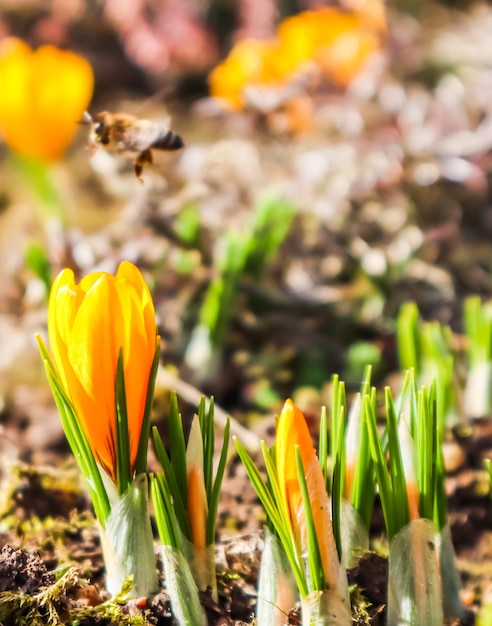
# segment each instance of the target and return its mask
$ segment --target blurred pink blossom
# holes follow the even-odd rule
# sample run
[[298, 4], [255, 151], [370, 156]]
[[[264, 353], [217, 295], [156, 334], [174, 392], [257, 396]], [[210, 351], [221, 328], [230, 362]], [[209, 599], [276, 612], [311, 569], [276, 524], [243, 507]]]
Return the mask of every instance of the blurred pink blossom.
[[217, 59], [217, 48], [215, 40], [201, 19], [200, 6], [192, 0], [155, 0], [106, 0], [104, 4], [105, 15], [119, 33], [125, 47], [126, 52], [133, 62], [151, 72], [160, 72], [172, 65], [182, 70], [191, 71], [203, 71], [210, 67]]
[[238, 3], [238, 21], [240, 25], [239, 29], [235, 34], [235, 40], [245, 38], [266, 39], [270, 38], [274, 35], [279, 17], [278, 4], [278, 0], [265, 0], [261, 1], [255, 0], [241, 0]]

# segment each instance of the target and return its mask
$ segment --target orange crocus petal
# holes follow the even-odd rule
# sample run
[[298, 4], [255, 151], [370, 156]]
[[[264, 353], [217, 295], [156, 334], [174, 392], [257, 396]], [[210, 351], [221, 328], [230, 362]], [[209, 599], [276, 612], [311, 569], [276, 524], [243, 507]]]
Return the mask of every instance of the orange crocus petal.
[[43, 161], [55, 160], [61, 157], [77, 131], [77, 124], [90, 101], [94, 82], [91, 66], [85, 59], [71, 52], [61, 50], [53, 46], [44, 46], [35, 51], [22, 41], [14, 38], [7, 38], [0, 46], [0, 82], [2, 86], [2, 97], [0, 101], [0, 125], [5, 140], [11, 149], [23, 155]]
[[352, 458], [346, 460], [345, 477], [345, 491], [343, 495], [347, 500], [351, 500], [353, 486], [356, 466], [356, 459]]
[[419, 507], [419, 492], [418, 488], [415, 483], [406, 481], [406, 486], [408, 498], [409, 510], [409, 514], [410, 520], [418, 519], [420, 518]]
[[187, 512], [191, 535], [192, 542], [195, 548], [204, 548], [206, 545], [206, 528], [208, 512], [208, 508], [203, 469], [203, 447], [201, 430], [198, 416], [195, 415], [191, 427], [186, 453], [187, 479]]
[[283, 496], [285, 508], [289, 515], [291, 525], [299, 552], [303, 555], [307, 553], [306, 518], [298, 477], [296, 461], [296, 446], [298, 446], [301, 455], [321, 557], [325, 579], [328, 587], [338, 586], [339, 570], [338, 556], [332, 530], [329, 501], [321, 468], [314, 449], [308, 427], [304, 416], [290, 399], [285, 403], [278, 422], [276, 441], [276, 460], [279, 483]]
[[137, 296], [140, 303], [139, 310], [142, 313], [145, 331], [149, 348], [152, 348], [155, 342], [156, 327], [155, 316], [155, 311], [153, 301], [148, 287], [137, 267], [130, 262], [124, 261], [119, 266], [116, 276], [118, 279], [126, 281], [126, 283], [132, 286]]
[[304, 468], [315, 453], [309, 431], [303, 414], [289, 398], [285, 403], [279, 418], [276, 437], [276, 460], [278, 475], [283, 501], [284, 511], [288, 513], [292, 525], [292, 518], [296, 516], [296, 511], [292, 509], [297, 507], [301, 499], [295, 455], [295, 446], [298, 444]]
[[407, 419], [406, 414], [402, 412], [398, 425], [398, 435], [402, 460], [403, 470], [405, 478], [409, 510], [409, 516], [411, 520], [419, 518], [419, 492], [417, 484], [416, 459], [416, 454], [415, 443], [412, 437]]
[[95, 457], [116, 482], [115, 387], [117, 364], [120, 351], [123, 355], [130, 447], [130, 463], [133, 468], [136, 459], [146, 401], [149, 378], [157, 344], [154, 310], [148, 289], [138, 269], [130, 264], [124, 264], [116, 276], [102, 272], [91, 273], [75, 285], [72, 270], [64, 270], [56, 279], [50, 296], [48, 329], [52, 354], [61, 382], [72, 402]]
[[[124, 331], [123, 351], [127, 406], [130, 436], [130, 457], [133, 465], [137, 455], [141, 428], [145, 409], [149, 373], [152, 366], [156, 345], [156, 336], [155, 317], [148, 334], [142, 307], [142, 301], [134, 289], [119, 289], [120, 304], [124, 321]], [[140, 364], [140, 367], [135, 367], [135, 364]]]
[[115, 478], [116, 443], [115, 438], [115, 382], [118, 354], [122, 343], [123, 331], [123, 320], [114, 283], [103, 274], [86, 293], [77, 313], [70, 335], [67, 354], [69, 365], [66, 369], [72, 373], [67, 382], [71, 396], [93, 451], [112, 477]]
[[197, 548], [202, 548], [206, 546], [206, 513], [207, 505], [203, 477], [203, 472], [200, 472], [197, 467], [193, 467], [188, 470], [187, 476], [188, 500], [187, 504], [192, 543]]

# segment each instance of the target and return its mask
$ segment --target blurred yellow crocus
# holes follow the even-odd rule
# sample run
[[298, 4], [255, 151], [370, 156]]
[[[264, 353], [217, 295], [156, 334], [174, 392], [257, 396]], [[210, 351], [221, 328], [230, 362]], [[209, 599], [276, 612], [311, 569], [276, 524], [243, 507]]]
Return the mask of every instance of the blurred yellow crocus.
[[385, 9], [381, 0], [358, 0], [353, 11], [343, 11], [338, 8], [328, 7], [303, 12], [283, 20], [279, 25], [277, 37], [268, 41], [259, 41], [251, 39], [239, 41], [232, 49], [227, 59], [213, 70], [209, 78], [211, 95], [222, 100], [229, 108], [240, 109], [245, 105], [244, 90], [249, 87], [276, 89], [294, 80], [299, 75], [316, 67], [321, 77], [341, 86], [347, 86], [363, 68], [369, 57], [381, 47], [381, 38], [385, 31]]
[[[345, 12], [332, 6], [298, 14], [283, 21], [279, 27], [280, 48], [292, 58], [297, 60], [299, 69], [307, 61], [314, 62], [326, 78], [345, 87], [363, 68], [369, 57], [381, 47], [381, 36], [384, 31], [384, 6], [379, 0], [367, 1], [364, 5], [356, 6], [354, 12]], [[370, 7], [379, 8], [379, 12], [369, 19], [367, 12]]]
[[236, 44], [226, 60], [215, 68], [209, 76], [209, 81], [211, 94], [222, 101], [227, 108], [234, 109], [241, 109], [244, 105], [243, 90], [247, 85], [258, 84], [263, 73], [264, 58], [271, 43], [252, 39], [244, 39]]
[[340, 567], [336, 545], [333, 535], [329, 500], [320, 464], [318, 460], [304, 415], [289, 398], [285, 403], [278, 421], [276, 439], [276, 462], [279, 485], [282, 496], [282, 505], [289, 521], [293, 538], [299, 555], [305, 555], [308, 551], [306, 517], [298, 474], [296, 459], [296, 446], [299, 450], [306, 480], [320, 554], [326, 588], [337, 589], [340, 584]]
[[51, 352], [60, 382], [72, 404], [96, 460], [113, 481], [117, 483], [116, 416], [115, 388], [118, 358], [121, 350], [123, 361], [129, 436], [130, 467], [133, 471], [137, 455], [145, 409], [150, 375], [159, 340], [157, 336], [154, 307], [149, 290], [139, 270], [131, 262], [122, 262], [115, 275], [103, 272], [93, 272], [76, 284], [72, 270], [66, 268], [55, 279], [49, 301], [48, 330]]
[[83, 113], [87, 109], [92, 95], [94, 82], [92, 69], [88, 61], [73, 52], [62, 50], [50, 45], [43, 46], [34, 51], [24, 42], [16, 38], [6, 38], [0, 44], [0, 83], [2, 90], [0, 101], [0, 134], [11, 150], [21, 155], [44, 162], [49, 162], [61, 158], [74, 137]]

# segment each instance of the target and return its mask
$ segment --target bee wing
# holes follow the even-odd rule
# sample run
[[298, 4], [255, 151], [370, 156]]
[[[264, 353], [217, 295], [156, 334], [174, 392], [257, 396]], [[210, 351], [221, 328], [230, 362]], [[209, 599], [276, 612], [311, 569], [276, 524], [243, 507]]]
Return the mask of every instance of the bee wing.
[[126, 148], [131, 151], [140, 152], [149, 148], [163, 137], [169, 131], [170, 120], [168, 119], [161, 122], [155, 122], [147, 120], [138, 120], [129, 131], [127, 137]]

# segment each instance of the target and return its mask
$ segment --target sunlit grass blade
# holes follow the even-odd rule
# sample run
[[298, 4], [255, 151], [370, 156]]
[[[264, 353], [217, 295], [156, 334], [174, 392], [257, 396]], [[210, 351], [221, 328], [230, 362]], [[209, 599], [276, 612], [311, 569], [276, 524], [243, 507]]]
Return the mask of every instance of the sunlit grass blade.
[[419, 379], [420, 383], [429, 386], [435, 381], [436, 387], [436, 405], [438, 425], [441, 430], [447, 421], [456, 419], [456, 399], [457, 393], [454, 380], [454, 357], [452, 343], [452, 334], [449, 327], [443, 327], [437, 322], [428, 322], [422, 326], [421, 334], [422, 350], [424, 362], [424, 376]]
[[156, 475], [150, 474], [151, 493], [153, 502], [158, 533], [161, 543], [175, 548], [179, 550], [182, 549], [179, 526], [171, 498], [170, 491], [163, 474], [160, 473]]
[[179, 412], [177, 397], [173, 391], [170, 398], [170, 404], [168, 420], [169, 430], [169, 445], [171, 452], [171, 461], [177, 485], [182, 498], [183, 502], [187, 502], [187, 475], [186, 452], [186, 447], [184, 434], [181, 414]]
[[430, 385], [432, 379], [436, 379], [437, 385], [437, 399], [438, 423], [443, 426], [447, 420], [456, 421], [458, 413], [457, 401], [459, 392], [456, 387], [454, 368], [455, 352], [452, 330], [448, 327], [443, 325], [436, 321], [425, 322], [420, 319], [418, 308], [415, 303], [405, 303], [400, 310], [397, 322], [397, 342], [402, 372], [413, 368], [418, 384]]
[[275, 467], [265, 443], [262, 441], [262, 448], [266, 464], [269, 483], [265, 483], [252, 459], [239, 441], [234, 437], [233, 439], [240, 458], [243, 463], [251, 483], [257, 494], [274, 529], [282, 544], [291, 567], [300, 594], [305, 595], [309, 592], [306, 579], [296, 555], [295, 545], [286, 518], [278, 507], [280, 492]]
[[390, 540], [398, 530], [394, 521], [392, 493], [392, 488], [389, 476], [386, 467], [386, 461], [383, 452], [378, 432], [377, 425], [376, 416], [374, 412], [370, 397], [366, 394], [362, 399], [363, 404], [364, 418], [367, 421], [370, 447], [372, 456], [374, 461], [376, 476], [380, 494], [381, 504], [386, 525], [388, 536]]
[[307, 556], [311, 585], [312, 590], [322, 591], [325, 587], [323, 567], [318, 539], [312, 511], [309, 493], [300, 450], [299, 446], [295, 446], [295, 452], [298, 477], [303, 504], [307, 539]]
[[448, 523], [448, 501], [445, 484], [446, 471], [442, 446], [440, 439], [439, 441], [436, 453], [436, 464], [435, 468], [436, 472], [435, 485], [435, 506], [433, 519], [437, 529], [440, 532]]
[[212, 348], [217, 348], [221, 345], [223, 336], [231, 313], [239, 279], [243, 271], [248, 240], [243, 233], [231, 231], [226, 234], [223, 243], [223, 256], [215, 263], [220, 276], [210, 283], [200, 315], [200, 326], [207, 328]]
[[116, 458], [117, 482], [118, 492], [120, 496], [124, 494], [128, 488], [132, 480], [130, 463], [130, 444], [129, 439], [128, 416], [126, 400], [125, 381], [122, 350], [120, 350], [118, 358], [115, 385], [116, 419]]
[[328, 420], [326, 407], [324, 405], [321, 410], [319, 429], [318, 457], [319, 459], [325, 483], [327, 483], [328, 461]]
[[296, 210], [294, 206], [285, 199], [271, 194], [266, 194], [257, 201], [253, 211], [252, 225], [245, 256], [244, 272], [258, 278], [268, 263], [274, 258], [290, 229]]
[[407, 483], [400, 444], [400, 437], [396, 415], [390, 387], [385, 387], [385, 399], [386, 415], [388, 438], [388, 447], [390, 459], [390, 476], [392, 488], [392, 492], [391, 496], [393, 500], [392, 511], [392, 533], [388, 532], [390, 540], [396, 532], [410, 521], [410, 514], [408, 498]]
[[465, 299], [463, 313], [464, 317], [463, 323], [468, 344], [467, 348], [468, 364], [468, 370], [464, 396], [464, 408], [466, 417], [477, 418], [489, 415], [492, 407], [492, 301], [482, 303], [478, 296], [472, 296]]
[[419, 312], [415, 302], [407, 302], [401, 306], [397, 319], [397, 343], [400, 366], [401, 370], [404, 371], [413, 368], [418, 372], [419, 364], [418, 325], [419, 317]]
[[153, 427], [152, 434], [156, 456], [163, 470], [163, 473], [166, 478], [166, 489], [172, 497], [172, 503], [174, 507], [176, 517], [182, 532], [189, 540], [191, 535], [187, 516], [185, 502], [183, 499], [183, 494], [177, 482], [174, 470], [157, 427]]
[[36, 242], [32, 242], [28, 244], [24, 254], [25, 263], [43, 284], [45, 288], [46, 297], [50, 293], [53, 281], [51, 264], [46, 247]]
[[17, 153], [10, 155], [10, 162], [12, 165], [15, 173], [19, 176], [20, 180], [28, 183], [27, 187], [34, 197], [35, 201], [32, 205], [38, 209], [45, 222], [49, 218], [58, 220], [62, 226], [66, 226], [67, 220], [67, 210], [52, 175], [53, 173], [48, 164], [37, 159], [26, 156]]
[[[335, 459], [339, 440], [339, 430], [341, 426], [340, 418], [341, 414], [341, 406], [346, 410], [345, 382], [339, 380], [339, 377], [336, 373], [332, 378], [331, 402], [330, 419], [330, 446], [329, 450], [331, 460]], [[343, 415], [345, 420], [346, 413], [344, 411]]]
[[147, 456], [149, 443], [152, 408], [155, 387], [155, 383], [159, 364], [160, 354], [160, 337], [157, 337], [155, 354], [150, 373], [147, 392], [145, 407], [137, 455], [135, 463], [135, 472], [137, 475], [146, 471], [147, 467]]
[[207, 521], [206, 537], [207, 545], [213, 545], [215, 538], [215, 531], [218, 506], [224, 473], [226, 465], [229, 446], [230, 432], [230, 420], [228, 419], [225, 426], [223, 436], [223, 443], [212, 490], [208, 499], [208, 505], [209, 509]]
[[72, 404], [58, 381], [56, 370], [50, 355], [41, 337], [37, 335], [37, 340], [48, 381], [54, 397], [60, 416], [65, 435], [85, 479], [97, 518], [104, 528], [110, 510], [109, 499], [98, 467], [88, 442], [76, 416]]
[[174, 223], [174, 231], [180, 240], [181, 244], [190, 247], [199, 247], [199, 238], [202, 221], [200, 209], [198, 205], [192, 202], [188, 202], [181, 207], [179, 213], [175, 216]]
[[464, 300], [463, 311], [463, 323], [466, 335], [469, 342], [468, 351], [469, 361], [472, 366], [481, 361], [489, 361], [492, 357], [492, 318], [490, 314], [490, 307], [487, 303], [483, 304], [479, 296], [470, 296]]
[[[274, 505], [278, 512], [277, 517], [281, 522], [282, 529], [286, 529], [290, 537], [289, 542], [294, 555], [296, 549], [290, 517], [290, 512], [284, 499], [279, 481], [275, 456], [276, 452], [275, 446], [269, 449], [263, 440], [261, 446], [267, 474], [268, 478], [268, 487], [271, 492]], [[280, 537], [281, 535], [277, 527], [276, 529]], [[287, 552], [290, 550], [285, 546]]]
[[[364, 413], [361, 398], [367, 395], [374, 396], [370, 383], [372, 368], [369, 366], [365, 368], [361, 390], [354, 398], [349, 412], [344, 440], [344, 448], [345, 464], [343, 492], [346, 498], [352, 505], [357, 513], [365, 522], [367, 529], [369, 528], [373, 505], [375, 488], [374, 475], [366, 422], [363, 418]], [[372, 397], [371, 402], [375, 403], [375, 397]]]
[[[280, 519], [275, 501], [270, 488], [266, 485], [258, 469], [244, 447], [235, 436], [233, 440], [240, 458], [245, 468], [252, 485], [262, 504], [268, 517], [272, 522], [276, 530], [279, 525]], [[273, 477], [269, 477], [269, 481]]]
[[203, 469], [206, 493], [207, 493], [207, 500], [209, 500], [213, 487], [213, 464], [215, 448], [214, 410], [214, 398], [211, 396], [208, 411], [207, 411], [204, 397], [202, 397], [197, 412], [199, 418], [200, 428], [202, 436], [203, 450], [203, 456], [204, 464]]
[[419, 392], [419, 405], [418, 416], [419, 422], [417, 435], [418, 465], [418, 479], [420, 498], [420, 502], [419, 507], [421, 516], [428, 519], [433, 520], [434, 516], [435, 493], [436, 479], [437, 435], [435, 383], [429, 392], [425, 386]]
[[241, 281], [246, 274], [258, 279], [266, 266], [276, 254], [288, 231], [296, 209], [288, 202], [277, 197], [267, 196], [259, 201], [254, 207], [251, 224], [240, 231], [231, 229], [225, 233], [215, 248], [214, 263], [215, 277], [208, 286], [201, 309], [198, 323], [193, 332], [186, 356], [186, 361], [204, 380], [210, 379], [216, 369], [215, 363], [219, 361], [225, 334], [234, 311], [237, 292]]
[[[345, 429], [339, 428], [338, 433], [339, 440], [333, 465], [332, 477], [331, 500], [332, 512], [333, 532], [339, 558], [341, 561], [343, 550], [342, 542], [341, 519], [341, 505], [344, 494], [345, 474]], [[344, 416], [344, 407], [340, 405], [340, 413], [342, 414], [339, 419], [345, 421]]]
[[[415, 373], [413, 369], [405, 371], [404, 381], [402, 389], [394, 403], [394, 409], [398, 422], [402, 414], [406, 415], [412, 437], [416, 436], [418, 425], [418, 391]], [[387, 452], [388, 446], [388, 435], [386, 429], [382, 436], [383, 450]]]
[[[357, 421], [360, 432], [360, 438], [357, 459], [353, 476], [353, 481], [351, 493], [346, 496], [364, 523], [367, 530], [369, 530], [373, 511], [375, 491], [374, 465], [370, 449], [368, 426], [367, 421], [362, 419], [362, 409], [360, 405], [360, 397], [359, 395], [358, 406], [359, 417]], [[349, 430], [347, 430], [347, 437], [349, 434]]]

